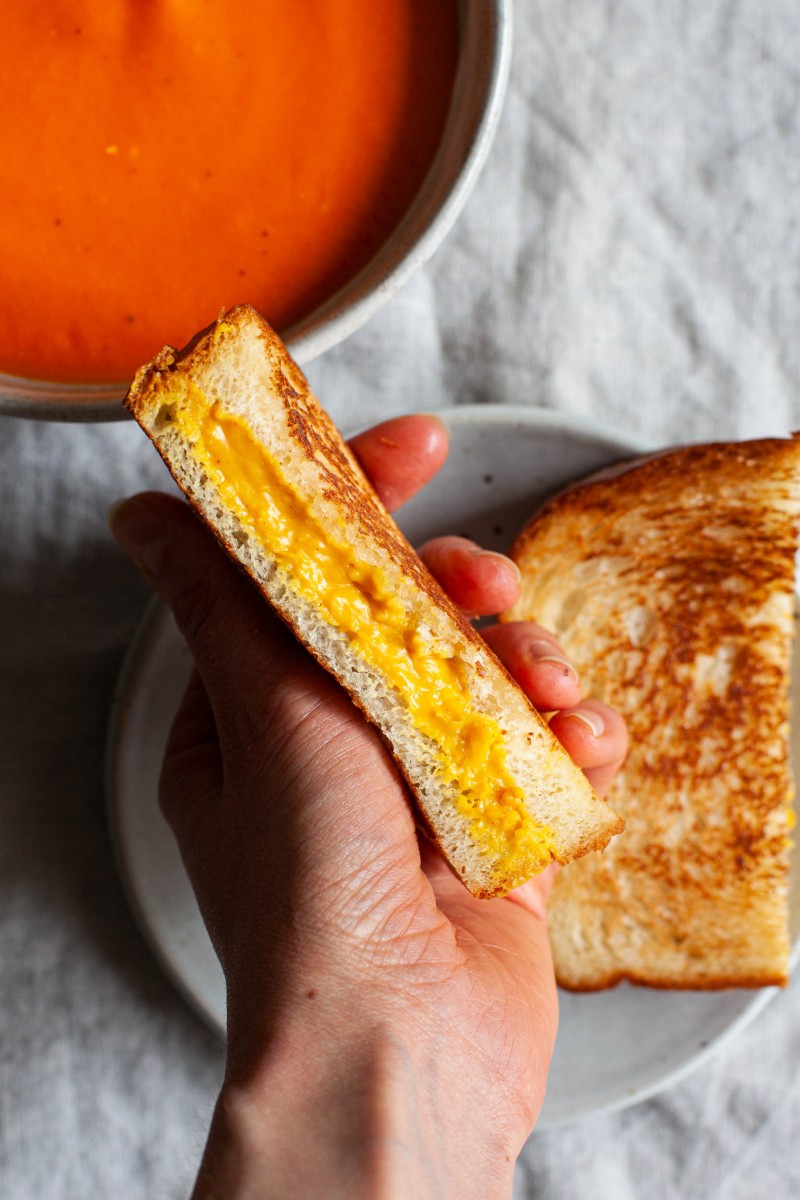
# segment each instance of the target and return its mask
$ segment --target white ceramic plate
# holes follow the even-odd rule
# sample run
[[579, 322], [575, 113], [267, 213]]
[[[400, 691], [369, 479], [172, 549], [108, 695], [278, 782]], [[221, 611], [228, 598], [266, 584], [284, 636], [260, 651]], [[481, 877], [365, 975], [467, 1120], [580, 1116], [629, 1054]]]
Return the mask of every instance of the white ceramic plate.
[[[127, 658], [112, 713], [109, 746], [110, 817], [121, 873], [133, 909], [161, 964], [187, 999], [222, 1037], [225, 1026], [224, 981], [171, 835], [157, 807], [157, 782], [165, 740], [190, 669], [190, 657], [166, 610], [158, 605], [150, 611]], [[560, 1029], [541, 1126], [640, 1101], [687, 1074], [739, 1031], [764, 1007], [776, 989], [711, 993], [667, 993], [625, 986], [585, 997], [562, 992]], [[443, 413], [451, 429], [451, 452], [446, 466], [424, 492], [402, 510], [400, 522], [413, 544], [441, 532], [465, 533], [491, 548], [504, 549], [540, 501], [563, 484], [647, 447], [610, 429], [531, 408], [465, 406]], [[792, 898], [794, 929], [799, 929], [797, 889]]]

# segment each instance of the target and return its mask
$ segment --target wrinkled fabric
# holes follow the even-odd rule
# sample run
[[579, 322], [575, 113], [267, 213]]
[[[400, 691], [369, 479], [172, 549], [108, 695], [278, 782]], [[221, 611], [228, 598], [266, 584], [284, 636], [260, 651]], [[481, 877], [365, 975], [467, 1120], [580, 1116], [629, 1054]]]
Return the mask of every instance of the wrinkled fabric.
[[[507, 103], [486, 169], [457, 225], [430, 263], [364, 329], [307, 368], [314, 387], [341, 426], [352, 429], [386, 416], [462, 403], [528, 404], [602, 421], [654, 444], [781, 433], [800, 426], [799, 133], [800, 21], [794, 0], [708, 0], [703, 4], [654, 4], [649, 0], [517, 0], [513, 65]], [[58, 1200], [97, 1195], [132, 1200], [188, 1195], [224, 1065], [221, 1047], [168, 983], [134, 926], [116, 874], [104, 813], [104, 748], [107, 716], [122, 657], [146, 602], [146, 589], [106, 532], [104, 510], [118, 496], [165, 482], [165, 473], [139, 431], [129, 424], [78, 427], [0, 419], [0, 1195], [9, 1200]], [[516, 1171], [515, 1200], [733, 1200], [800, 1195], [799, 1123], [800, 1002], [796, 985], [772, 1003], [750, 1028], [693, 1076], [636, 1108], [533, 1134]]]

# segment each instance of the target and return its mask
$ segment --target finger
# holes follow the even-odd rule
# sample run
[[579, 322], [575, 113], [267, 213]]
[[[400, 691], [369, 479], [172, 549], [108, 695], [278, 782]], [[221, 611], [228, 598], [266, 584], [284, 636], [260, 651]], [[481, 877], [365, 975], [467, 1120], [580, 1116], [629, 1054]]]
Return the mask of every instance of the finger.
[[553, 862], [538, 875], [510, 892], [506, 900], [521, 906], [538, 918], [545, 920], [547, 915], [547, 903], [559, 867], [557, 863]]
[[624, 763], [624, 758], [616, 762], [595, 768], [587, 768], [584, 772], [596, 793], [602, 797], [607, 796], [620, 769]]
[[[459, 904], [472, 903], [474, 899], [444, 858], [440, 850], [423, 834], [419, 839], [421, 868], [433, 887], [438, 906], [449, 916], [453, 915], [451, 901]], [[505, 898], [521, 906], [538, 918], [545, 920], [547, 913], [547, 900], [559, 866], [554, 862], [524, 884], [511, 891]], [[486, 902], [477, 900], [478, 905]]]
[[358, 435], [348, 444], [388, 510], [393, 511], [410, 499], [433, 477], [446, 460], [449, 444], [449, 433], [443, 422], [435, 415], [419, 414], [392, 419], [380, 424]]
[[449, 536], [431, 540], [418, 549], [418, 553], [432, 573], [457, 606], [470, 615], [478, 616], [494, 614], [512, 606], [518, 598], [520, 574], [516, 564], [503, 555], [483, 549], [475, 543], [463, 537]]
[[482, 635], [503, 664], [521, 687], [535, 707], [544, 712], [568, 708], [580, 703], [583, 692], [577, 671], [567, 659], [555, 638], [540, 626], [531, 622], [519, 621], [490, 626], [481, 630]]
[[551, 720], [550, 727], [576, 763], [583, 768], [595, 789], [602, 794], [606, 791], [626, 756], [628, 745], [627, 728], [623, 717], [613, 708], [595, 699], [585, 699], [572, 708], [556, 713]]

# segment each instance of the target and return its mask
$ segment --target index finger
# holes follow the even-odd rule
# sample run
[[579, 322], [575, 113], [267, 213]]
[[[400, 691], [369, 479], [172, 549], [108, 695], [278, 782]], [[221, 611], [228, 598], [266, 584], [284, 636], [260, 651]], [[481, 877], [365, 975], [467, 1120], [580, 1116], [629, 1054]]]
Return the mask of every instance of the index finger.
[[389, 510], [393, 511], [412, 498], [436, 473], [446, 460], [449, 446], [449, 434], [445, 425], [438, 417], [428, 414], [416, 414], [392, 419], [377, 425], [350, 440], [349, 445], [378, 495]]

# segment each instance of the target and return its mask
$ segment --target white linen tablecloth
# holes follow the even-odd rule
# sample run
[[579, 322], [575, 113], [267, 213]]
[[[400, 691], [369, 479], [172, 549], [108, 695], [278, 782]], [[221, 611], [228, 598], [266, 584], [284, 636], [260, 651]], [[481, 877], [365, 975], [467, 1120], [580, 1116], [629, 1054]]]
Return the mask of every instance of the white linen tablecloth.
[[[657, 443], [781, 433], [800, 426], [800, 236], [797, 199], [800, 194], [800, 11], [795, 0], [733, 0], [656, 4], [649, 0], [517, 0], [513, 70], [506, 108], [487, 168], [456, 228], [434, 259], [366, 328], [309, 368], [311, 382], [338, 422], [348, 428], [404, 412], [466, 402], [534, 404], [602, 420]], [[164, 481], [163, 469], [131, 424], [78, 427], [4, 419], [0, 424], [0, 1193], [4, 1200], [185, 1197], [190, 1188], [222, 1069], [222, 1048], [168, 984], [136, 930], [116, 878], [104, 813], [103, 758], [107, 712], [122, 655], [146, 602], [146, 589], [109, 539], [103, 515], [115, 497]], [[744, 1035], [689, 1079], [639, 1107], [532, 1136], [518, 1168], [515, 1197], [542, 1200], [761, 1200], [800, 1196], [800, 1085], [800, 994], [796, 985], [780, 996]]]

